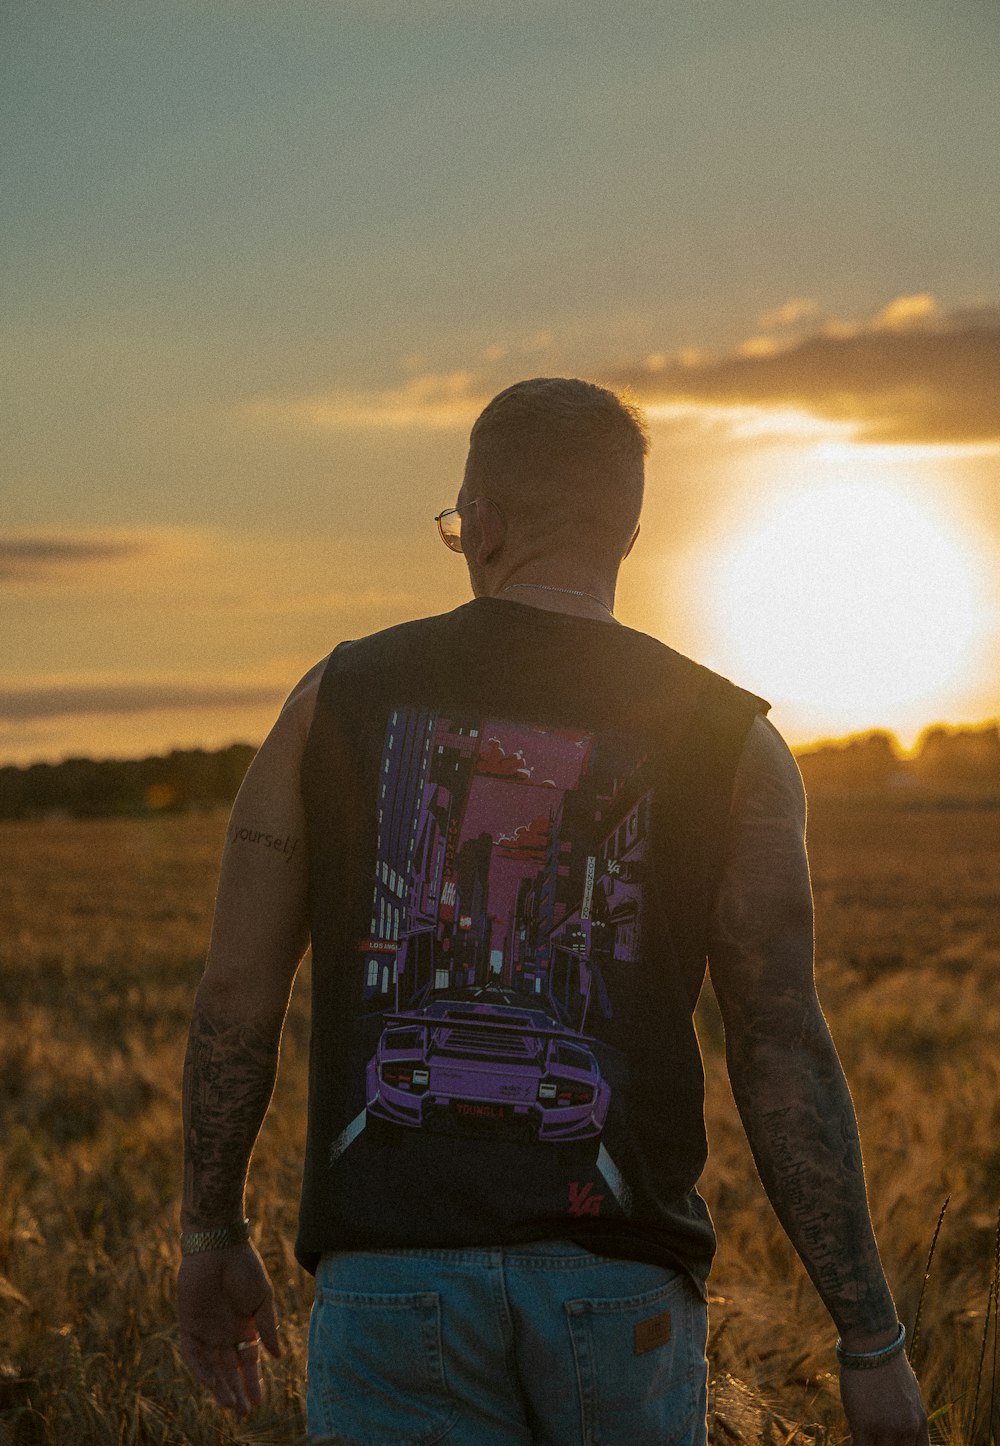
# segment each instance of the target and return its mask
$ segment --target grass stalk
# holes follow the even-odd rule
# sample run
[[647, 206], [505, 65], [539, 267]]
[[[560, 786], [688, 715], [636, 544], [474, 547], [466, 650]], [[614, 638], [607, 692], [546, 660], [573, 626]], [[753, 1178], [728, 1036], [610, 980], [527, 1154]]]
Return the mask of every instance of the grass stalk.
[[988, 1296], [983, 1334], [980, 1351], [969, 1432], [969, 1438], [970, 1446], [974, 1439], [975, 1424], [977, 1417], [982, 1375], [985, 1358], [986, 1348], [994, 1296], [993, 1283], [991, 1279]]
[[914, 1364], [917, 1345], [925, 1296], [929, 1280], [931, 1267], [944, 1217], [951, 1198], [950, 1192], [941, 1208], [933, 1234], [927, 1258], [907, 1354], [910, 1364]]
[[[994, 1266], [990, 1283], [978, 1364], [972, 1412], [969, 1429], [969, 1440], [972, 1444], [975, 1439], [975, 1428], [978, 1415], [978, 1409], [991, 1320], [997, 1309], [997, 1293], [1000, 1286], [1000, 1210], [998, 1214], [994, 1252]], [[992, 1425], [995, 1402], [996, 1372], [995, 1368], [996, 1354], [996, 1328], [994, 1324], [994, 1347], [990, 1402], [986, 1438], [986, 1446], [988, 1446], [992, 1433]]]
[[998, 1302], [1000, 1302], [1000, 1210], [998, 1210], [997, 1224], [995, 1238], [992, 1286], [994, 1305], [994, 1317], [990, 1401], [988, 1417], [989, 1427], [987, 1434], [988, 1441], [996, 1438], [996, 1399], [998, 1344]]

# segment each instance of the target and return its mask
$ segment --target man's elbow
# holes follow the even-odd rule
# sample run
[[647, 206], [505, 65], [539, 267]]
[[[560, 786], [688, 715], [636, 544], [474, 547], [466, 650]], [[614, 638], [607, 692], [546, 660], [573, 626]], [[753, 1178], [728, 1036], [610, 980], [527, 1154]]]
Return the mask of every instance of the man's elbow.
[[295, 970], [251, 968], [210, 954], [197, 991], [197, 1006], [221, 1017], [281, 1024], [286, 1013]]

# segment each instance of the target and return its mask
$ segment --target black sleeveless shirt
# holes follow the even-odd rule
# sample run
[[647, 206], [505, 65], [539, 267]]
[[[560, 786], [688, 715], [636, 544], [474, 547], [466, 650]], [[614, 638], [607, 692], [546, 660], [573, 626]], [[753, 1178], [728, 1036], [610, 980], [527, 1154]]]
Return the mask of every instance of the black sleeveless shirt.
[[498, 598], [479, 597], [443, 615], [408, 622], [337, 646], [326, 664], [301, 768], [310, 863], [309, 903], [313, 961], [308, 1130], [296, 1257], [311, 1272], [323, 1251], [511, 1244], [566, 1237], [600, 1253], [679, 1266], [703, 1283], [716, 1246], [712, 1223], [695, 1186], [706, 1159], [702, 1062], [692, 1016], [705, 974], [707, 920], [722, 866], [736, 765], [753, 718], [770, 705], [641, 631]]

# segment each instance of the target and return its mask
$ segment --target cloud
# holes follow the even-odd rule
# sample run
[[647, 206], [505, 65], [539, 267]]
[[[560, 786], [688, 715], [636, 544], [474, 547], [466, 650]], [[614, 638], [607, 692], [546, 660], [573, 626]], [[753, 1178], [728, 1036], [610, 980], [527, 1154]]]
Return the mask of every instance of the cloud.
[[245, 419], [258, 424], [286, 426], [293, 429], [335, 430], [357, 428], [413, 428], [435, 430], [468, 430], [491, 395], [481, 391], [472, 372], [459, 370], [448, 373], [427, 373], [415, 377], [399, 387], [368, 392], [343, 389], [296, 398], [266, 398], [255, 401], [241, 411]]
[[815, 300], [804, 298], [791, 298], [779, 307], [760, 314], [758, 321], [760, 327], [766, 330], [793, 326], [816, 315], [820, 308]]
[[551, 828], [551, 820], [545, 815], [537, 815], [530, 825], [519, 825], [510, 835], [500, 834], [495, 841], [500, 857], [516, 861], [543, 862], [549, 847]]
[[882, 443], [1000, 444], [1000, 306], [987, 306], [940, 314], [929, 293], [898, 297], [863, 324], [826, 321], [807, 334], [780, 340], [765, 336], [751, 338], [736, 352], [721, 357], [653, 356], [648, 362], [608, 378], [613, 384], [630, 386], [657, 416], [715, 408], [807, 414], [824, 422], [850, 427], [857, 440]]
[[132, 587], [147, 592], [165, 579], [199, 572], [218, 552], [218, 536], [209, 530], [177, 526], [152, 526], [128, 528], [56, 527], [37, 530], [22, 528], [0, 532], [0, 585], [12, 591], [64, 593], [83, 590], [90, 597], [106, 592], [117, 596]]
[[928, 292], [918, 294], [901, 296], [888, 303], [873, 319], [871, 325], [874, 330], [904, 330], [933, 316], [937, 310], [935, 299]]
[[[675, 352], [651, 351], [644, 360], [624, 369], [595, 369], [608, 384], [631, 387], [656, 418], [695, 418], [722, 423], [745, 435], [808, 433], [878, 443], [967, 446], [1000, 445], [1000, 390], [994, 382], [1000, 368], [1000, 305], [942, 312], [930, 292], [899, 295], [861, 322], [823, 316], [816, 300], [797, 296], [758, 316], [760, 330], [726, 355], [690, 347]], [[367, 391], [342, 388], [304, 396], [259, 398], [239, 412], [244, 423], [302, 431], [361, 429], [467, 431], [498, 386], [483, 370], [463, 369], [444, 372], [423, 372], [396, 386]], [[512, 360], [500, 346], [480, 352], [478, 364]], [[541, 333], [524, 341], [544, 349], [552, 339]]]
[[559, 338], [551, 329], [540, 329], [511, 338], [499, 339], [477, 349], [464, 366], [445, 371], [431, 371], [426, 351], [409, 352], [398, 358], [404, 370], [413, 374], [399, 384], [371, 390], [339, 388], [296, 396], [264, 396], [238, 407], [234, 415], [237, 423], [299, 431], [326, 431], [380, 429], [468, 432], [481, 411], [500, 388], [522, 377], [543, 374]]
[[19, 722], [92, 714], [122, 715], [252, 706], [274, 707], [284, 701], [285, 693], [272, 685], [221, 685], [214, 683], [82, 683], [27, 687], [0, 693], [0, 719]]
[[139, 555], [148, 550], [148, 542], [135, 538], [113, 537], [39, 535], [9, 536], [0, 536], [0, 582], [10, 581], [23, 582], [48, 581], [87, 566], [118, 561]]

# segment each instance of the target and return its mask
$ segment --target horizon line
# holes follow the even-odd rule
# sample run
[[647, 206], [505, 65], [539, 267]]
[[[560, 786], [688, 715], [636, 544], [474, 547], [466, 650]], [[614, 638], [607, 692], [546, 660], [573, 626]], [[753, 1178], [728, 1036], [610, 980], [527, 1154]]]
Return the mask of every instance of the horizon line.
[[[942, 720], [927, 724], [922, 727], [912, 748], [905, 748], [893, 728], [876, 725], [840, 735], [824, 735], [801, 743], [789, 744], [789, 751], [796, 756], [827, 749], [841, 748], [876, 737], [887, 737], [900, 760], [917, 757], [928, 734], [943, 732], [947, 735], [984, 733], [1000, 727], [1000, 715], [971, 723], [948, 723]], [[0, 769], [26, 770], [35, 767], [58, 767], [71, 762], [102, 763], [126, 763], [162, 759], [172, 755], [201, 753], [211, 755], [223, 753], [233, 748], [251, 748], [256, 754], [264, 740], [254, 743], [244, 738], [235, 738], [218, 746], [190, 745], [166, 745], [158, 751], [98, 756], [73, 752], [66, 753], [57, 758], [34, 758], [28, 762], [17, 762], [0, 758]]]

